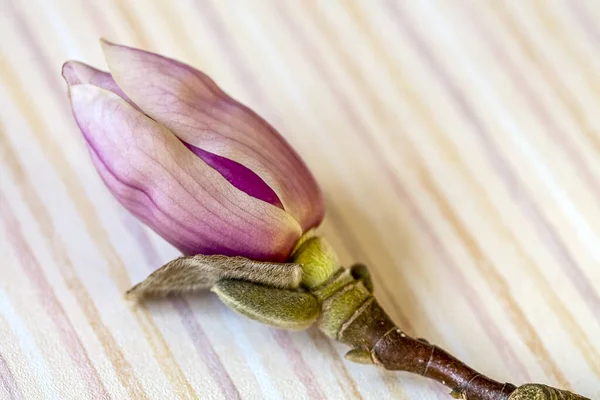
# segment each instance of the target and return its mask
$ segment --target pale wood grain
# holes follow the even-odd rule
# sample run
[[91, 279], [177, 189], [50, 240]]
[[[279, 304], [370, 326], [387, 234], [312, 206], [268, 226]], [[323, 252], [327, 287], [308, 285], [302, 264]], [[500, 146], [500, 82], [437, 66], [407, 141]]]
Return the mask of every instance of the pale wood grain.
[[346, 264], [360, 260], [371, 265], [380, 302], [407, 331], [437, 342], [490, 376], [518, 384], [529, 380], [559, 386], [593, 397], [600, 397], [600, 113], [600, 6], [595, 1], [335, 1], [49, 0], [3, 0], [0, 18], [0, 204], [2, 220], [0, 286], [0, 397], [5, 398], [114, 398], [284, 398], [447, 399], [442, 389], [420, 379], [348, 363], [342, 357], [345, 350], [314, 331], [294, 334], [270, 329], [234, 315], [210, 295], [197, 295], [133, 309], [121, 295], [131, 285], [178, 253], [123, 211], [97, 178], [71, 116], [59, 67], [69, 58], [105, 67], [97, 40], [100, 36], [174, 57], [208, 72], [222, 87], [273, 123], [306, 160], [326, 193], [328, 216], [322, 228]]

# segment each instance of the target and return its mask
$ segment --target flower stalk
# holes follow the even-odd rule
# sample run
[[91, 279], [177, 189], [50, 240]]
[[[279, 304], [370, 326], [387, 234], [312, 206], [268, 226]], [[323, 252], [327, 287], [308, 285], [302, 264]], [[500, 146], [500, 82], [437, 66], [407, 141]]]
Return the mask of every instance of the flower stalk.
[[[467, 365], [439, 347], [431, 344], [425, 340], [412, 338], [398, 328], [372, 295], [372, 283], [364, 266], [359, 265], [349, 269], [341, 267], [318, 286], [310, 288], [310, 292], [318, 299], [321, 309], [317, 325], [321, 331], [331, 338], [348, 345], [352, 348], [346, 355], [346, 359], [363, 364], [372, 364], [389, 370], [410, 372], [436, 381], [450, 388], [452, 397], [460, 399], [477, 400], [514, 400], [521, 399], [544, 400], [585, 400], [583, 396], [542, 385], [529, 384], [518, 387], [509, 383], [502, 383], [485, 376]], [[310, 245], [310, 241], [298, 249], [292, 257], [295, 262], [304, 261], [303, 270], [310, 274], [317, 270], [332, 270], [332, 264], [324, 265], [324, 260], [335, 260], [332, 255], [318, 254], [324, 251], [332, 251], [329, 247], [321, 245]], [[315, 238], [311, 241], [323, 242], [321, 238]]]

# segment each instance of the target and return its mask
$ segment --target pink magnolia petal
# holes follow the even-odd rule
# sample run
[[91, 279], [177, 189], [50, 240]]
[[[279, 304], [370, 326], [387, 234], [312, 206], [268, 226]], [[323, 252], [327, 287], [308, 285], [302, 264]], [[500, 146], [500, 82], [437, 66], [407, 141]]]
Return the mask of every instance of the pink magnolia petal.
[[247, 167], [255, 173], [273, 189], [281, 201], [286, 211], [292, 214], [305, 230], [318, 225], [324, 215], [324, 205], [319, 187], [303, 162], [279, 134], [266, 122], [252, 111], [225, 94], [209, 77], [197, 70], [179, 62], [148, 52], [104, 42], [103, 47], [109, 68], [117, 83], [145, 113], [168, 128], [184, 141], [211, 153], [227, 158]]
[[68, 61], [63, 64], [62, 75], [69, 86], [80, 84], [91, 84], [113, 92], [133, 105], [135, 104], [127, 96], [117, 84], [112, 77], [110, 73], [102, 71], [83, 63], [76, 61]]
[[[284, 208], [277, 194], [257, 175], [246, 167], [232, 160], [210, 153], [190, 144], [184, 142], [185, 145], [208, 164], [219, 172], [231, 183], [237, 188], [258, 199], [265, 201], [278, 207]], [[102, 71], [82, 63], [75, 61], [68, 61], [63, 66], [63, 77], [69, 86], [80, 84], [92, 84], [110, 91], [116, 94], [127, 101], [137, 109], [141, 111], [137, 105], [135, 105], [119, 87], [112, 77], [110, 73]]]
[[216, 171], [187, 149], [177, 137], [154, 121], [136, 110], [116, 94], [92, 85], [80, 85], [70, 87], [74, 116], [89, 145], [93, 160], [106, 184], [125, 207], [186, 254], [213, 254], [240, 255], [259, 260], [282, 260], [286, 258], [301, 234], [301, 228], [290, 214], [279, 208], [254, 198], [235, 188]]

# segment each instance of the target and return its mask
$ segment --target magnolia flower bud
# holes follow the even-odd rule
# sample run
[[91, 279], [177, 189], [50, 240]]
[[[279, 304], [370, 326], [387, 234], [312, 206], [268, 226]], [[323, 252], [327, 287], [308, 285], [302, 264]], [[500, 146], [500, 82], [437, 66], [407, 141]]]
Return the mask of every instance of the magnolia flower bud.
[[88, 145], [93, 163], [109, 189], [126, 208], [185, 254], [215, 254], [243, 256], [256, 260], [282, 261], [286, 259], [303, 233], [320, 224], [324, 213], [322, 195], [313, 177], [301, 159], [279, 134], [265, 121], [252, 111], [227, 95], [205, 74], [180, 62], [147, 52], [103, 41], [102, 45], [110, 74], [78, 62], [67, 62], [63, 67], [63, 76], [68, 84], [73, 115]]

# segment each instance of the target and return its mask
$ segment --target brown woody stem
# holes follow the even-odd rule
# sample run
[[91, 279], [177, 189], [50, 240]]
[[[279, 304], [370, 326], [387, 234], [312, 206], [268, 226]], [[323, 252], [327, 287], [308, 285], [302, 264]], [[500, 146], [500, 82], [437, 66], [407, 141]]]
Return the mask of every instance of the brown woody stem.
[[373, 284], [366, 266], [358, 264], [349, 269], [340, 267], [333, 250], [322, 237], [305, 235], [292, 255], [292, 261], [303, 266], [302, 289], [306, 290], [316, 298], [320, 312], [317, 322], [318, 328], [328, 336], [352, 347], [346, 356], [349, 360], [366, 364], [375, 364], [390, 370], [404, 371], [417, 374], [437, 381], [450, 388], [453, 397], [468, 400], [589, 400], [577, 394], [539, 384], [528, 384], [517, 387], [509, 383], [502, 383], [486, 377], [437, 346], [429, 344], [426, 340], [409, 337], [396, 326], [372, 295]]
[[338, 340], [351, 346], [355, 349], [367, 351], [370, 355], [372, 362], [390, 370], [405, 371], [421, 375], [439, 382], [450, 388], [455, 397], [473, 400], [507, 400], [516, 387], [508, 383], [501, 383], [491, 379], [479, 373], [437, 346], [432, 345], [421, 339], [415, 339], [402, 332], [391, 320], [375, 299], [371, 297], [365, 301], [365, 305], [360, 309], [351, 321], [343, 325], [337, 336]]
[[304, 284], [317, 299], [321, 309], [320, 317], [317, 322], [319, 329], [328, 336], [352, 347], [346, 357], [354, 362], [375, 364], [390, 370], [396, 370], [414, 373], [437, 381], [450, 388], [454, 397], [473, 400], [508, 400], [510, 396], [517, 388], [510, 383], [501, 383], [486, 377], [440, 348], [422, 339], [415, 339], [407, 335], [398, 328], [372, 295], [373, 286], [367, 268], [361, 265], [356, 265], [349, 270], [342, 267], [335, 269], [333, 260], [323, 264], [323, 254], [327, 249], [319, 238], [309, 240], [298, 249], [295, 260], [307, 268], [316, 266], [327, 273]]
[[417, 374], [434, 380], [450, 388], [452, 397], [469, 400], [590, 400], [577, 394], [539, 384], [528, 384], [517, 387], [513, 384], [498, 382], [478, 372], [444, 350], [421, 339], [412, 338], [397, 327], [371, 294], [371, 284], [364, 285], [365, 279], [357, 271], [340, 269], [321, 285], [311, 290], [321, 304], [321, 315], [318, 321], [319, 328], [327, 335], [354, 348], [345, 356], [355, 362], [379, 365], [389, 370], [404, 371]]

